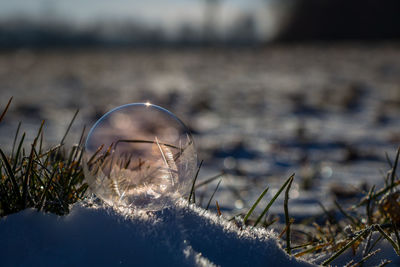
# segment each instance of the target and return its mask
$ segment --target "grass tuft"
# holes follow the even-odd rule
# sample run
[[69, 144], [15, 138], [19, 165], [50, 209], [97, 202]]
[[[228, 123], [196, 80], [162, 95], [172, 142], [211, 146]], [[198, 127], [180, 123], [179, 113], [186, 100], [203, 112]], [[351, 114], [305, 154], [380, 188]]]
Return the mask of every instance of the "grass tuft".
[[256, 227], [264, 216], [266, 215], [272, 205], [281, 193], [285, 188], [293, 179], [295, 174], [292, 174], [285, 182], [274, 196], [267, 205], [266, 207], [261, 214], [257, 219], [254, 224], [254, 227]]
[[[42, 123], [34, 140], [30, 146], [30, 150], [28, 155], [26, 155], [24, 145], [25, 133], [23, 133], [15, 150], [21, 125], [19, 122], [10, 155], [7, 156], [3, 149], [0, 148], [0, 217], [15, 213], [27, 208], [33, 208], [61, 215], [69, 214], [69, 206], [74, 203], [84, 198], [87, 186], [84, 182], [84, 177], [82, 167], [82, 152], [81, 140], [79, 145], [71, 149], [68, 157], [65, 151], [64, 142], [67, 135], [78, 112], [76, 112], [64, 135], [60, 144], [51, 148], [47, 151], [43, 153], [43, 134], [44, 120]], [[0, 121], [3, 120], [11, 102], [11, 98], [0, 117]]]

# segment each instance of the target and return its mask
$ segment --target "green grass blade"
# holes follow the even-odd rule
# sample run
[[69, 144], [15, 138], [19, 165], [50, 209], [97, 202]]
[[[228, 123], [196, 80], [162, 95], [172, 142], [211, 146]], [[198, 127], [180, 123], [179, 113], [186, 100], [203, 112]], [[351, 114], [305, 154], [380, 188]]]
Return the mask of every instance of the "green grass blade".
[[261, 200], [268, 191], [269, 189], [269, 187], [267, 186], [257, 199], [252, 206], [245, 216], [243, 221], [245, 222], [243, 223], [246, 223], [248, 219]]
[[372, 197], [375, 190], [375, 185], [373, 185], [368, 193], [368, 200], [366, 204], [366, 208], [367, 220], [369, 221], [367, 221], [369, 225], [372, 224], [372, 219], [373, 207], [371, 207], [371, 200], [373, 199]]
[[39, 212], [42, 208], [43, 208], [45, 200], [46, 195], [52, 183], [54, 177], [56, 173], [56, 168], [54, 168], [52, 174], [50, 176], [47, 181], [47, 185], [45, 186], [44, 190], [41, 195], [40, 200], [38, 207]]
[[8, 176], [11, 181], [13, 186], [13, 191], [20, 201], [21, 199], [21, 195], [20, 193], [18, 184], [17, 184], [15, 176], [13, 171], [4, 152], [0, 149], [0, 154], [2, 158], [4, 166], [6, 167], [6, 170], [8, 174]]
[[32, 171], [35, 154], [35, 148], [39, 137], [43, 129], [44, 124], [44, 120], [43, 120], [36, 136], [31, 146], [31, 150], [25, 175], [23, 182], [22, 189], [22, 207], [24, 208], [26, 207], [29, 194], [29, 187], [28, 185], [30, 181], [29, 181], [32, 174]]
[[395, 235], [397, 243], [397, 247], [400, 249], [400, 236], [398, 230], [397, 223], [391, 219], [394, 230]]
[[15, 147], [17, 139], [19, 134], [20, 128], [22, 123], [20, 122], [19, 122], [16, 132], [13, 142], [11, 156], [11, 158], [13, 158]]
[[201, 182], [196, 185], [195, 188], [197, 189], [208, 184], [221, 177], [225, 175], [225, 173], [223, 172], [221, 173], [220, 173]]
[[396, 157], [394, 163], [391, 173], [390, 182], [391, 180], [391, 192], [393, 189], [395, 180], [396, 172], [398, 164], [400, 152], [400, 146], [397, 151]]
[[193, 181], [190, 193], [188, 198], [188, 202], [190, 205], [191, 201], [193, 195], [193, 203], [195, 203], [195, 184], [200, 170], [203, 163], [203, 159], [200, 163], [195, 176], [193, 180]]
[[218, 189], [220, 184], [222, 180], [223, 179], [220, 179], [214, 191], [209, 200], [207, 205], [206, 209], [207, 211], [213, 198]]
[[268, 204], [262, 213], [257, 219], [254, 225], [254, 227], [258, 225], [258, 224], [266, 213], [267, 213], [270, 208], [275, 201], [284, 189], [294, 177], [295, 174], [292, 174], [285, 182], [274, 196]]
[[337, 200], [334, 200], [334, 203], [339, 210], [345, 217], [349, 219], [354, 226], [358, 226], [360, 223], [357, 219], [353, 217], [343, 209], [339, 203], [338, 204]]
[[26, 134], [24, 132], [19, 143], [16, 153], [14, 160], [13, 171], [15, 171], [18, 163], [21, 150]]
[[288, 184], [285, 192], [284, 209], [285, 216], [286, 230], [286, 250], [289, 255], [291, 255], [291, 239], [290, 241], [291, 235], [291, 224], [292, 224], [290, 220], [288, 208], [289, 192], [291, 187], [292, 181], [293, 183], [294, 176], [292, 176]]
[[63, 145], [66, 138], [72, 126], [72, 125], [74, 122], [79, 112], [79, 109], [77, 109], [76, 112], [75, 112], [73, 117], [69, 124], [65, 133], [62, 139], [61, 140], [60, 144]]
[[393, 239], [387, 234], [386, 234], [380, 225], [376, 224], [375, 226], [374, 224], [374, 228], [380, 232], [381, 234], [393, 247], [398, 256], [400, 256], [399, 249], [399, 248]]

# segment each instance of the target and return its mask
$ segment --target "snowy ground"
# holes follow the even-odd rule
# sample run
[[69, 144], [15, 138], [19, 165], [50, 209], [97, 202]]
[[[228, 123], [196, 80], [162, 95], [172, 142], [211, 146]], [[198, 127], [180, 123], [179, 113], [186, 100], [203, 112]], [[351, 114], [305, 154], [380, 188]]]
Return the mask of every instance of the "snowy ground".
[[282, 266], [299, 267], [312, 265], [289, 256], [282, 250], [276, 239], [276, 235], [272, 232], [260, 229], [242, 229], [220, 217], [195, 207], [188, 207], [186, 202], [183, 201], [175, 207], [153, 213], [118, 211], [102, 206], [86, 207], [82, 205], [75, 205], [69, 215], [62, 217], [50, 214], [46, 214], [30, 209], [0, 219], [0, 243], [3, 244], [0, 250], [1, 266]]

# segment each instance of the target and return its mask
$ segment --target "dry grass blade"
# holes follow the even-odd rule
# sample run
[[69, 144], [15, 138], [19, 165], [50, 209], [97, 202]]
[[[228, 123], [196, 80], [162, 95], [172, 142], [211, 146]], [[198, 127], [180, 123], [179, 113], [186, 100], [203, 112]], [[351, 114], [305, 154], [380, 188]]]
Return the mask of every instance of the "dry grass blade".
[[268, 186], [267, 186], [257, 199], [252, 206], [245, 216], [243, 221], [245, 222], [243, 223], [246, 223], [248, 219], [256, 207], [267, 192], [268, 192], [269, 188]]
[[323, 243], [325, 244], [319, 244], [305, 250], [295, 254], [294, 256], [297, 258], [298, 257], [300, 257], [310, 253], [314, 252], [327, 246], [331, 244], [327, 243]]
[[357, 235], [349, 242], [333, 255], [322, 263], [322, 266], [326, 266], [338, 257], [345, 251], [352, 246], [356, 242], [364, 236], [364, 234], [365, 234], [370, 231], [370, 228], [366, 229], [365, 229], [362, 231]]
[[389, 260], [382, 260], [382, 262], [376, 267], [383, 267], [391, 263], [393, 261]]
[[[286, 226], [285, 227], [278, 236], [280, 238], [284, 237], [283, 236], [287, 231], [290, 226], [290, 225], [294, 223], [294, 219], [292, 218], [290, 218], [290, 219]], [[293, 249], [292, 246], [291, 249]]]
[[217, 200], [216, 203], [216, 204], [218, 216], [221, 216], [222, 214]]
[[354, 261], [353, 259], [351, 260], [347, 263], [345, 263], [347, 264], [343, 266], [345, 267], [351, 267], [353, 265]]
[[361, 265], [373, 256], [380, 252], [381, 250], [382, 249], [378, 249], [374, 251], [365, 256], [358, 262], [350, 266], [351, 267], [363, 266]]
[[263, 211], [262, 213], [257, 219], [254, 225], [255, 228], [268, 211], [272, 205], [278, 197], [288, 184], [294, 177], [295, 174], [292, 174], [285, 182], [274, 196]]
[[0, 116], [0, 122], [2, 121], [5, 116], [12, 101], [13, 97], [11, 97], [8, 102], [5, 108]]

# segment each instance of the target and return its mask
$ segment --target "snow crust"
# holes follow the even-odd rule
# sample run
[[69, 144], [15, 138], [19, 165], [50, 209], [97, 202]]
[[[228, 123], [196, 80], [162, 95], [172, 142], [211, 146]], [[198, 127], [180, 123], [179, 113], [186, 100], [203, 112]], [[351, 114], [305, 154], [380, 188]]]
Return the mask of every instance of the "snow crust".
[[225, 219], [193, 206], [188, 206], [183, 201], [176, 206], [157, 212], [124, 211], [101, 205], [89, 205], [78, 204], [72, 207], [71, 213], [64, 217], [48, 214], [31, 209], [0, 219], [0, 257], [2, 266], [284, 266], [314, 266], [309, 263], [298, 260], [286, 254], [279, 245], [273, 232], [260, 229], [242, 229]]

